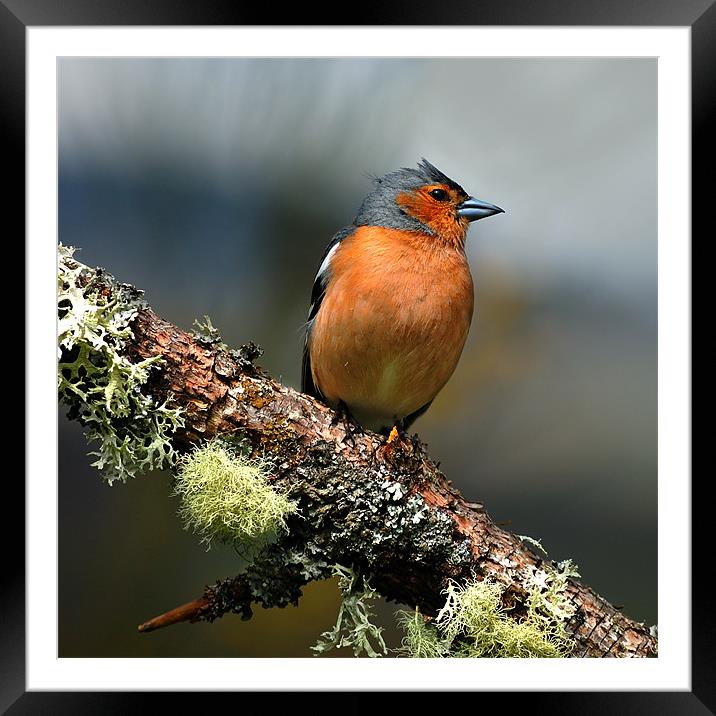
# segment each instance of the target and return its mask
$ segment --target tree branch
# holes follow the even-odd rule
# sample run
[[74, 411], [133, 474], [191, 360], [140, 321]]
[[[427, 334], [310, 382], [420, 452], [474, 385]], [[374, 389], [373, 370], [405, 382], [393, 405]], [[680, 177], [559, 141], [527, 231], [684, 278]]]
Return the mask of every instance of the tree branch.
[[[300, 514], [290, 518], [289, 533], [262, 551], [243, 575], [207, 587], [202, 597], [139, 626], [145, 632], [180, 621], [212, 620], [231, 610], [249, 619], [252, 601], [267, 607], [296, 603], [306, 582], [330, 576], [333, 564], [347, 565], [369, 576], [372, 584], [385, 598], [420, 607], [421, 613], [434, 616], [444, 603], [443, 591], [450, 581], [490, 578], [505, 586], [504, 601], [517, 616], [535, 579], [555, 565], [535, 555], [519, 537], [497, 526], [479, 504], [466, 500], [434, 464], [419, 441], [401, 439], [388, 444], [376, 433], [349, 434], [344, 423], [334, 421], [334, 411], [312, 398], [275, 381], [253, 363], [259, 352], [252, 344], [234, 352], [215, 339], [190, 334], [165, 321], [146, 306], [138, 310], [123, 350], [134, 363], [160, 355], [162, 369], [153, 371], [144, 389], [160, 404], [167, 400], [183, 409], [184, 424], [175, 431], [172, 444], [179, 453], [219, 434], [241, 440], [254, 454], [263, 455], [275, 466], [272, 477], [299, 505]], [[570, 577], [564, 590], [573, 612], [567, 626], [577, 643], [572, 656], [655, 656], [658, 643], [649, 628], [628, 618], [589, 588]], [[112, 281], [103, 273], [109, 294], [115, 289]]]

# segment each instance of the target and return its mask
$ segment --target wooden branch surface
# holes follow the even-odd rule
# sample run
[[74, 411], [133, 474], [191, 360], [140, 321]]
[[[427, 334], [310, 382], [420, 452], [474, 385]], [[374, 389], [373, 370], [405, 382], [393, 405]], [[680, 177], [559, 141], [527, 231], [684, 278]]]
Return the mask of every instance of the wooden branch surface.
[[[274, 478], [287, 486], [309, 520], [299, 528], [296, 544], [308, 533], [322, 558], [367, 569], [371, 582], [386, 598], [417, 606], [426, 614], [435, 614], [445, 598], [441, 593], [449, 579], [492, 577], [507, 587], [505, 593], [518, 606], [531, 578], [545, 563], [515, 535], [497, 526], [479, 504], [466, 500], [429, 458], [419, 443], [402, 440], [389, 445], [372, 433], [349, 435], [345, 424], [335, 422], [334, 411], [311, 398], [273, 380], [252, 364], [251, 348], [231, 352], [224, 346], [186, 333], [145, 308], [140, 311], [133, 325], [134, 338], [128, 343], [128, 353], [137, 360], [160, 354], [165, 361], [150, 383], [150, 391], [160, 401], [171, 395], [175, 404], [185, 408], [186, 425], [174, 438], [181, 450], [219, 434], [239, 435], [250, 442], [254, 453], [268, 455], [278, 467]], [[655, 657], [658, 643], [647, 627], [628, 618], [589, 588], [570, 578], [566, 594], [576, 610], [568, 625], [578, 644], [572, 656]], [[231, 607], [217, 608], [215, 596], [223, 587], [219, 584], [194, 602], [179, 608], [181, 619], [215, 618]], [[416, 494], [426, 509], [405, 524], [404, 516], [391, 526], [390, 507]], [[249, 601], [253, 598], [269, 606], [277, 601], [255, 594], [248, 596], [243, 578], [225, 581], [223, 588], [244, 594], [243, 610], [250, 615]], [[388, 498], [377, 509], [385, 513], [375, 516], [375, 491], [388, 489]], [[147, 631], [162, 625], [153, 620], [139, 628]], [[297, 583], [311, 581], [307, 575]], [[396, 499], [395, 484], [401, 494]]]

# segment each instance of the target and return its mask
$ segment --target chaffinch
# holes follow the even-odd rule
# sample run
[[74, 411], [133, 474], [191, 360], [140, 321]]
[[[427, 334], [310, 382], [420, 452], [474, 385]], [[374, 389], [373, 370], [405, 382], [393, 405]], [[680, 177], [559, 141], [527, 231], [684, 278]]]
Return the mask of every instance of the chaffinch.
[[337, 232], [325, 250], [313, 286], [303, 351], [302, 390], [346, 412], [364, 428], [386, 432], [395, 426], [401, 434], [425, 411], [454, 372], [465, 343], [473, 312], [473, 283], [463, 245], [471, 221], [503, 212], [501, 208], [469, 196], [463, 188], [424, 159], [415, 168], [403, 168], [375, 179], [375, 188], [365, 198], [353, 223]]

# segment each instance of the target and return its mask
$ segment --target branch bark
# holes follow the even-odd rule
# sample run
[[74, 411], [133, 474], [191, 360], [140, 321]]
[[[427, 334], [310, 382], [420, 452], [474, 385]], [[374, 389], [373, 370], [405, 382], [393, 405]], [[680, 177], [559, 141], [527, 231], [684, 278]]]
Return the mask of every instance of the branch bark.
[[[195, 336], [176, 327], [147, 307], [139, 310], [125, 349], [134, 362], [161, 355], [162, 369], [154, 372], [146, 389], [160, 402], [168, 398], [184, 409], [185, 425], [174, 434], [175, 448], [182, 451], [217, 435], [231, 435], [245, 442], [254, 453], [269, 457], [276, 467], [273, 479], [289, 489], [291, 498], [299, 503], [300, 515], [291, 519], [289, 534], [261, 552], [244, 574], [206, 587], [202, 596], [138, 627], [145, 632], [179, 621], [212, 620], [229, 611], [250, 618], [252, 602], [268, 607], [296, 603], [306, 582], [330, 576], [333, 563], [355, 567], [370, 576], [371, 584], [386, 598], [418, 607], [424, 614], [435, 615], [444, 602], [443, 590], [449, 581], [490, 577], [505, 586], [505, 600], [518, 612], [536, 573], [553, 563], [534, 554], [520, 538], [495, 524], [480, 504], [468, 501], [433, 463], [418, 440], [398, 440], [386, 445], [381, 437], [372, 433], [352, 434], [343, 422], [336, 423], [334, 411], [317, 401], [270, 378], [253, 363], [259, 352], [251, 344], [233, 352], [216, 340]], [[658, 643], [648, 627], [630, 619], [588, 587], [570, 577], [565, 593], [575, 610], [567, 626], [577, 643], [573, 657], [655, 657]]]

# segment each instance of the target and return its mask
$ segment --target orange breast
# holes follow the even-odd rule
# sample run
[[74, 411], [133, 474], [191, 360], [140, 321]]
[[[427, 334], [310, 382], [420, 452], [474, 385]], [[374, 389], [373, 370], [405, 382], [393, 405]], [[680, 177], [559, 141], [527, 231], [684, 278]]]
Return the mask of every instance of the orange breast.
[[467, 337], [473, 310], [473, 284], [464, 252], [451, 246], [439, 245], [431, 237], [375, 227], [362, 227], [341, 243], [330, 261], [331, 276], [326, 293], [311, 330], [309, 348], [314, 382], [328, 400], [335, 403], [342, 399], [365, 427], [381, 427], [410, 414], [432, 400], [453, 373]]

